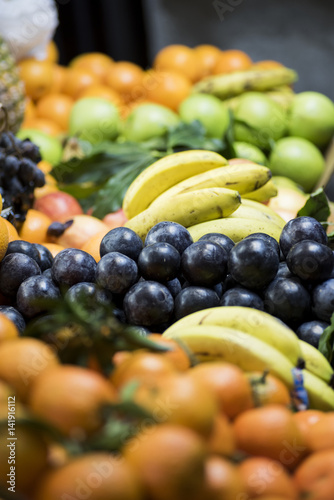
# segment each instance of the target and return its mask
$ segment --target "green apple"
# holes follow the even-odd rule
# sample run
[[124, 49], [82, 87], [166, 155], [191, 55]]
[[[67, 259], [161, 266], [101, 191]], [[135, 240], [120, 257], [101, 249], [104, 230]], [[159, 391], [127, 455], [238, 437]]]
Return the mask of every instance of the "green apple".
[[273, 175], [284, 176], [290, 178], [302, 187], [306, 193], [310, 193], [324, 171], [325, 165], [325, 160], [320, 150], [312, 143], [306, 139], [297, 137], [286, 137], [278, 140], [269, 157], [269, 166]]
[[[250, 143], [262, 149], [269, 149], [270, 144], [270, 140], [278, 140], [286, 134], [287, 128], [287, 118], [286, 111], [278, 104], [269, 97], [262, 93], [258, 92], [247, 92], [239, 97], [239, 101], [234, 111], [234, 115], [236, 122], [234, 128], [235, 136], [235, 140]], [[246, 123], [238, 123], [238, 121]]]
[[126, 140], [137, 142], [140, 142], [164, 135], [168, 128], [177, 125], [180, 121], [179, 117], [173, 110], [161, 105], [152, 103], [146, 103], [137, 106], [129, 115], [125, 121], [122, 133]]
[[244, 142], [239, 141], [235, 141], [232, 145], [236, 154], [236, 158], [242, 158], [247, 159], [256, 163], [264, 165], [267, 165], [268, 161], [265, 155], [261, 150], [261, 149], [254, 145]]
[[69, 125], [69, 135], [76, 136], [93, 144], [99, 143], [108, 140], [114, 140], [119, 134], [121, 121], [118, 109], [115, 105], [106, 99], [94, 97], [86, 97], [78, 100], [73, 106], [70, 114]]
[[273, 175], [272, 180], [276, 187], [280, 189], [281, 188], [293, 189], [300, 192], [304, 192], [301, 187], [301, 186], [291, 179], [287, 177], [283, 176], [279, 176]]
[[310, 141], [320, 148], [326, 146], [334, 135], [334, 104], [328, 97], [321, 93], [308, 91], [310, 92], [302, 92], [296, 95], [290, 109], [288, 124], [289, 135], [302, 137]]
[[39, 147], [42, 159], [48, 162], [52, 165], [56, 165], [61, 161], [63, 149], [59, 140], [53, 137], [52, 137], [41, 131], [36, 129], [22, 129], [17, 132], [16, 137], [21, 140], [29, 139], [35, 144]]
[[222, 138], [228, 127], [230, 122], [229, 112], [227, 106], [218, 98], [212, 95], [206, 94], [193, 94], [183, 100], [178, 109], [181, 120], [186, 123], [190, 123], [193, 121], [197, 120], [202, 123], [206, 131], [207, 137], [218, 138]]

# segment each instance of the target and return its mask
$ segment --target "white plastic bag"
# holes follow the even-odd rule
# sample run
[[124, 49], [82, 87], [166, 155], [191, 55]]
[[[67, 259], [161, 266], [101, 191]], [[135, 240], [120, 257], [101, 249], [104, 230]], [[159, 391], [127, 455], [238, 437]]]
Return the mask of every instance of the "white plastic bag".
[[46, 58], [46, 50], [48, 42], [52, 39], [58, 24], [58, 12], [54, 0], [0, 0], [0, 35], [7, 43], [12, 53], [16, 60], [30, 57], [34, 57], [41, 60]]

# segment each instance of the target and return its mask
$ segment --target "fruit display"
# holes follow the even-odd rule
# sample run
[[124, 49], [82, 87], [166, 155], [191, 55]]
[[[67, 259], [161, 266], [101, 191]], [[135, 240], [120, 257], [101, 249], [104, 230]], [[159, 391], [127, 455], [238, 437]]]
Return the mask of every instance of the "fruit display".
[[192, 48], [174, 44], [159, 51], [149, 70], [99, 53], [77, 55], [66, 68], [57, 64], [55, 50], [49, 50], [47, 60], [23, 59], [17, 64], [25, 87], [25, 118], [19, 131], [10, 121], [10, 104], [3, 102], [4, 120], [0, 135], [0, 378], [0, 497], [22, 500], [56, 500], [88, 498], [99, 500], [333, 500], [334, 450], [334, 262], [331, 203], [318, 183], [328, 165], [327, 153], [334, 130], [333, 102], [316, 92], [294, 93], [295, 71], [275, 61], [253, 62], [245, 52], [202, 45]]

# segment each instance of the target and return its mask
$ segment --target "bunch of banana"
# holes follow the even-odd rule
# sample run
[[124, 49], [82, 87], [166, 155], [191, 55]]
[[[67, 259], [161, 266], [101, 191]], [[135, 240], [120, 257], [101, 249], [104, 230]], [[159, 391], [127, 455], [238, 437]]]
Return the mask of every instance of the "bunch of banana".
[[297, 80], [297, 73], [292, 69], [284, 67], [269, 69], [253, 69], [225, 74], [210, 76], [200, 81], [193, 86], [193, 92], [198, 93], [208, 93], [216, 96], [222, 99], [228, 99], [241, 94], [247, 91], [268, 91], [286, 85], [290, 85]]
[[[295, 333], [278, 319], [265, 312], [250, 308], [238, 306], [224, 306], [202, 310], [191, 314], [178, 320], [163, 333], [164, 337], [177, 340], [187, 347], [195, 356], [198, 362], [218, 360], [223, 360], [237, 365], [245, 372], [266, 370], [279, 378], [291, 389], [293, 388], [293, 369], [303, 358], [303, 351], [301, 343]], [[323, 378], [319, 378], [314, 372], [312, 366], [306, 361], [306, 369], [303, 370], [305, 387], [308, 392], [311, 407], [323, 410], [334, 410], [334, 391]], [[327, 370], [323, 368], [322, 372], [325, 377]]]

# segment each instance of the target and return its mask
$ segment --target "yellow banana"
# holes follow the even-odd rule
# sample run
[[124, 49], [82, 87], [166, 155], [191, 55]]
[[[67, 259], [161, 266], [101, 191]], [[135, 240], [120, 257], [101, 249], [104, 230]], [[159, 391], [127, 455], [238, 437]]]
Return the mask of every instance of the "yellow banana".
[[299, 340], [300, 345], [302, 353], [302, 357], [305, 362], [305, 367], [307, 370], [323, 380], [327, 383], [334, 379], [334, 372], [330, 364], [326, 358], [322, 354], [318, 349], [306, 342]]
[[188, 150], [163, 157], [148, 167], [140, 174], [136, 178], [129, 187], [125, 195], [123, 202], [123, 209], [127, 218], [130, 219], [146, 209], [158, 196], [171, 187], [185, 179], [194, 175], [216, 168], [221, 167], [228, 164], [227, 160], [217, 153], [211, 151], [201, 150]]
[[168, 197], [174, 197], [175, 195], [205, 188], [212, 188], [221, 187], [236, 190], [240, 194], [257, 189], [265, 184], [271, 177], [271, 171], [266, 167], [251, 162], [246, 164], [236, 164], [214, 169], [191, 177], [177, 184], [166, 191], [156, 198], [150, 206], [153, 206], [162, 199]]
[[[271, 220], [279, 226], [283, 228], [286, 223], [286, 221], [276, 212], [270, 207], [260, 202], [244, 198], [242, 198], [241, 206], [237, 210], [242, 207], [252, 209], [262, 213], [263, 214], [267, 215], [269, 220]], [[235, 213], [231, 214], [234, 216]]]
[[304, 386], [307, 391], [309, 398], [309, 405], [311, 409], [316, 409], [322, 411], [334, 411], [334, 391], [326, 382], [309, 371], [306, 368], [303, 372], [304, 382]]
[[250, 199], [252, 200], [261, 202], [266, 201], [271, 198], [277, 196], [278, 192], [278, 190], [276, 186], [273, 182], [271, 178], [268, 182], [258, 189], [242, 195], [243, 198]]
[[297, 73], [291, 69], [285, 67], [281, 68], [274, 68], [270, 70], [253, 69], [225, 74], [210, 76], [193, 85], [193, 92], [198, 93], [206, 93], [214, 95], [222, 99], [226, 99], [241, 94], [246, 91], [265, 91], [281, 85], [291, 84], [297, 80]]
[[162, 200], [154, 206], [150, 207], [128, 221], [124, 226], [133, 230], [144, 240], [148, 231], [156, 224], [163, 221], [169, 221], [176, 222], [186, 227], [191, 225], [221, 217], [227, 216], [237, 209], [241, 202], [240, 196], [238, 192], [230, 189], [220, 188], [211, 188], [209, 189], [203, 189], [175, 196], [172, 200], [169, 197]]
[[209, 325], [225, 327], [241, 331], [262, 341], [270, 345], [288, 358], [293, 365], [297, 365], [298, 360], [302, 357], [302, 353], [298, 338], [294, 331], [285, 325], [279, 320], [268, 313], [251, 308], [240, 306], [221, 306], [198, 311], [182, 318], [173, 324], [162, 334], [166, 337], [173, 336], [174, 332], [178, 331], [198, 325], [206, 326]]
[[194, 325], [176, 329], [167, 336], [165, 331], [163, 336], [181, 341], [195, 356], [200, 362], [218, 360], [229, 362], [235, 364], [245, 371], [262, 371], [267, 370], [282, 380], [287, 386], [292, 387], [293, 380], [291, 371], [293, 367], [291, 361], [280, 352], [270, 345], [242, 331], [222, 326], [210, 325]]
[[285, 225], [277, 222], [276, 218], [264, 212], [254, 208], [248, 207], [247, 207], [242, 203], [235, 212], [228, 217], [231, 218], [245, 218], [257, 220], [261, 221], [272, 222], [272, 223], [277, 225], [282, 229]]
[[260, 232], [266, 233], [279, 241], [281, 229], [278, 225], [261, 220], [237, 217], [235, 218], [227, 217], [200, 223], [189, 227], [187, 228], [195, 242], [201, 237], [206, 234], [214, 232], [220, 233], [230, 237], [235, 243], [241, 240], [250, 234]]

